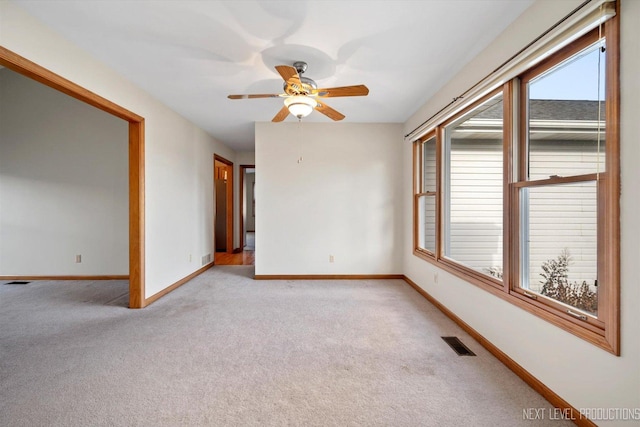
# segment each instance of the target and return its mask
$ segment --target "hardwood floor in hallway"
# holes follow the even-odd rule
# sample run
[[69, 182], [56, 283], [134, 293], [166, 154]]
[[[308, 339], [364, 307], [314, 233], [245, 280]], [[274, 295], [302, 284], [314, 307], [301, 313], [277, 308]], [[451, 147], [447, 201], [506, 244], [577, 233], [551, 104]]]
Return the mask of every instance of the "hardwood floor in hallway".
[[230, 254], [225, 252], [215, 252], [214, 265], [255, 265], [254, 251], [245, 250], [244, 252]]
[[214, 265], [255, 265], [255, 231], [251, 231], [246, 233], [244, 250], [242, 252], [230, 254], [225, 252], [215, 252]]

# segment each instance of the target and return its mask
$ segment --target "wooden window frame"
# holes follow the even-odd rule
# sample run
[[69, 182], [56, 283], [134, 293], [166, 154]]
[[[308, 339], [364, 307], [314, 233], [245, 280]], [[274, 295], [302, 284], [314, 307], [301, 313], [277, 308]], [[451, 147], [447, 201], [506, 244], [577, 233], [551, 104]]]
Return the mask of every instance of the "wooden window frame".
[[[443, 255], [442, 244], [443, 224], [443, 167], [444, 133], [445, 127], [474, 109], [492, 97], [502, 92], [503, 100], [503, 114], [507, 117], [511, 117], [512, 104], [511, 97], [513, 84], [509, 82], [504, 85], [492, 91], [445, 121], [423, 137], [414, 142], [414, 255], [419, 257], [449, 272], [491, 292], [501, 294], [505, 294], [507, 290], [505, 277], [508, 277], [510, 257], [505, 248], [508, 248], [509, 216], [507, 210], [503, 208], [503, 281], [471, 268]], [[423, 172], [421, 168], [420, 144], [436, 136], [436, 252], [434, 253], [418, 247], [419, 214], [418, 209], [418, 200], [422, 190]], [[505, 182], [511, 171], [510, 160], [512, 156], [512, 136], [511, 121], [503, 121], [503, 175]], [[508, 205], [509, 201], [508, 185], [503, 184], [503, 207]]]
[[[608, 40], [616, 35], [610, 27], [616, 27], [615, 18], [604, 24], [604, 33], [597, 28], [568, 45], [541, 63], [522, 74], [520, 80], [520, 99], [524, 100], [520, 108], [519, 163], [518, 181], [511, 184], [512, 203], [511, 208], [515, 223], [511, 243], [515, 253], [510, 292], [514, 297], [525, 300], [539, 309], [544, 311], [561, 319], [563, 328], [615, 354], [619, 354], [619, 338], [618, 325], [619, 319], [619, 246], [619, 192], [609, 181], [619, 181], [619, 151], [617, 106], [619, 99], [617, 64], [618, 60], [616, 39]], [[519, 229], [520, 207], [520, 192], [524, 188], [546, 187], [561, 184], [584, 183], [595, 182], [597, 194], [597, 251], [598, 311], [597, 316], [584, 315], [550, 298], [529, 293], [520, 285], [520, 247], [521, 233]], [[525, 106], [528, 98], [527, 86], [530, 81], [564, 61], [596, 43], [602, 39], [607, 40], [605, 106], [605, 171], [595, 173], [533, 180], [529, 178], [527, 154], [528, 150], [528, 118]]]
[[[439, 126], [438, 139], [440, 158], [442, 167], [439, 171], [438, 175], [442, 176], [444, 173], [444, 161], [442, 158], [445, 153], [444, 145], [445, 143], [445, 128], [455, 122], [487, 101], [497, 95], [502, 94], [503, 100], [503, 180], [504, 183], [504, 172], [506, 167], [505, 163], [511, 142], [512, 138], [509, 126], [505, 126], [506, 109], [510, 106], [504, 102], [506, 96], [511, 93], [510, 86], [504, 85], [492, 91], [481, 98], [447, 120]], [[474, 269], [456, 261], [455, 259], [445, 256], [442, 246], [442, 239], [439, 239], [438, 262], [443, 266], [447, 267], [449, 271], [454, 272], [480, 286], [489, 286], [504, 292], [506, 282]], [[509, 269], [509, 257], [507, 257], [503, 246], [502, 260], [503, 258], [503, 272]], [[442, 209], [440, 209], [440, 215], [443, 219], [439, 225], [440, 236], [446, 233]], [[505, 196], [507, 193], [503, 182], [503, 213], [506, 201]], [[504, 233], [504, 213], [503, 215], [503, 243], [507, 241], [507, 237]], [[441, 203], [446, 195], [444, 190], [440, 192]], [[443, 176], [441, 179], [443, 187], [446, 181]], [[440, 206], [444, 206], [443, 202]]]
[[[437, 125], [427, 134], [413, 143], [413, 225], [414, 255], [483, 289], [615, 355], [620, 356], [620, 170], [619, 115], [620, 94], [619, 71], [619, 6], [617, 14], [597, 28], [582, 36], [523, 73]], [[503, 123], [504, 143], [503, 160], [503, 277], [501, 281], [442, 256], [443, 150], [444, 127], [464, 115], [499, 91], [503, 92], [504, 119]], [[597, 239], [598, 243], [598, 317], [581, 320], [567, 313], [567, 307], [544, 298], [532, 299], [526, 296], [519, 287], [519, 192], [522, 187], [591, 181], [598, 177]], [[526, 179], [526, 117], [524, 95], [521, 89], [529, 77], [540, 73], [597, 41], [601, 37], [606, 38], [606, 49], [605, 172], [567, 177], [561, 177], [532, 181]], [[423, 193], [423, 174], [420, 150], [420, 144], [436, 136], [436, 253], [418, 247], [419, 198]]]
[[[440, 175], [438, 172], [440, 169], [440, 146], [435, 130], [427, 134], [415, 142], [413, 146], [413, 176], [414, 180], [413, 187], [413, 204], [414, 210], [413, 217], [414, 231], [413, 235], [414, 245], [414, 254], [422, 258], [432, 261], [436, 260], [438, 257], [440, 233], [439, 229], [440, 219]], [[419, 242], [419, 219], [420, 221], [419, 203], [420, 197], [435, 197], [435, 243], [436, 251], [433, 252], [428, 249], [420, 247]], [[436, 183], [434, 191], [426, 191], [424, 188], [424, 160], [423, 156], [425, 144], [435, 138], [436, 148]]]

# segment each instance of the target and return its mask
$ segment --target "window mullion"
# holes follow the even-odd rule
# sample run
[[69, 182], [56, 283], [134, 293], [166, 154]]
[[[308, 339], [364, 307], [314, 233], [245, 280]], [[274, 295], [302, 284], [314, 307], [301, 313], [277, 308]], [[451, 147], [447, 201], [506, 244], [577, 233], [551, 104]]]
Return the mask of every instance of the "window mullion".
[[450, 154], [451, 148], [449, 132], [445, 129], [441, 129], [442, 143], [441, 166], [440, 180], [442, 187], [440, 201], [441, 199], [441, 220], [442, 222], [440, 230], [441, 242], [441, 250], [439, 256], [440, 259], [445, 254], [450, 252], [450, 229], [451, 225], [450, 218], [450, 193], [451, 187]]
[[436, 219], [435, 228], [436, 246], [435, 255], [438, 260], [442, 257], [443, 249], [442, 231], [443, 227], [442, 220], [443, 216], [442, 211], [443, 207], [442, 172], [442, 166], [443, 162], [442, 158], [443, 148], [443, 134], [444, 132], [441, 126], [437, 126], [435, 131], [436, 143]]
[[509, 81], [504, 85], [503, 92], [503, 255], [503, 291], [509, 292], [511, 280], [511, 249], [513, 241], [512, 234], [511, 215], [511, 197], [510, 184], [513, 177], [513, 173], [514, 131], [517, 126], [514, 120], [515, 115], [514, 112], [515, 94], [513, 81]]

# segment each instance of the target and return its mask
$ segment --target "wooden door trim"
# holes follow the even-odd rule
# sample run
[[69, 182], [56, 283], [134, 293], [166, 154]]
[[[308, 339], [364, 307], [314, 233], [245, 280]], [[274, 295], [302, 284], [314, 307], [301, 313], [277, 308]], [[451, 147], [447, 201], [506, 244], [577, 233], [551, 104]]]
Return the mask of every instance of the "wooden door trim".
[[244, 226], [244, 222], [243, 213], [245, 212], [246, 204], [244, 190], [244, 177], [246, 170], [251, 168], [255, 168], [255, 165], [239, 165], [239, 199], [240, 203], [239, 214], [240, 246], [240, 250], [243, 251], [245, 245]]
[[142, 308], [148, 304], [145, 298], [145, 280], [144, 262], [145, 258], [144, 235], [145, 225], [144, 220], [144, 118], [106, 99], [27, 59], [5, 48], [0, 45], [0, 65], [70, 96], [92, 106], [129, 122], [129, 295], [129, 308]]
[[[226, 226], [227, 232], [226, 253], [233, 253], [234, 249], [233, 244], [233, 239], [234, 235], [233, 230], [233, 202], [234, 198], [233, 183], [233, 162], [232, 162], [217, 154], [214, 154], [214, 181], [215, 179], [215, 160], [219, 161], [225, 164], [229, 167], [230, 172], [227, 176], [227, 182], [226, 187], [227, 187]], [[214, 217], [214, 234], [215, 232], [215, 215]], [[215, 238], [214, 240], [214, 250], [215, 248]], [[215, 185], [214, 190], [215, 192]]]

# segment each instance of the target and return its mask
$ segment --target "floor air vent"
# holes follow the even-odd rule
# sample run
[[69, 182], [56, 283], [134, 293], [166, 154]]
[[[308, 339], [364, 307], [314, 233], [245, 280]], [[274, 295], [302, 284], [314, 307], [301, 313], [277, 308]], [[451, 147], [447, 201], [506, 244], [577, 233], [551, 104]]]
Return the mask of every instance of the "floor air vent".
[[23, 281], [11, 281], [13, 282], [8, 282], [4, 284], [7, 285], [25, 285], [31, 282]]
[[475, 354], [468, 348], [456, 337], [440, 337], [460, 356], [475, 356]]
[[211, 253], [210, 253], [203, 256], [202, 257], [201, 263], [202, 265], [203, 266], [208, 264], [211, 263]]

